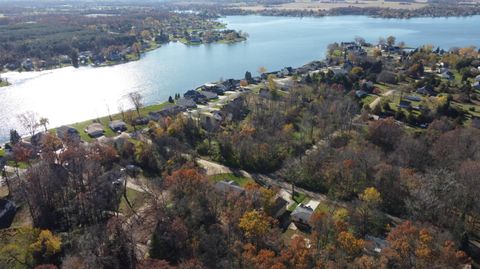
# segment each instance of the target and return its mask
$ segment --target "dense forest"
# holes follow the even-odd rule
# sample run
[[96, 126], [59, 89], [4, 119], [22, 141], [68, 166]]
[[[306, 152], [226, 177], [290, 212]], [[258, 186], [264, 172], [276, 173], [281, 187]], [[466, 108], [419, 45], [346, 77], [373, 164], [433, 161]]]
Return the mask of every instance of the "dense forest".
[[222, 7], [218, 12], [222, 14], [231, 15], [238, 15], [257, 14], [271, 16], [329, 16], [352, 15], [362, 15], [385, 18], [403, 18], [426, 17], [441, 17], [464, 16], [480, 15], [480, 6], [476, 5], [441, 4], [437, 5], [429, 5], [424, 7], [413, 9], [399, 9], [376, 7], [358, 7], [354, 6], [348, 7], [338, 7], [326, 10], [324, 9], [314, 10], [278, 9], [274, 6], [272, 7], [253, 11], [231, 7]]

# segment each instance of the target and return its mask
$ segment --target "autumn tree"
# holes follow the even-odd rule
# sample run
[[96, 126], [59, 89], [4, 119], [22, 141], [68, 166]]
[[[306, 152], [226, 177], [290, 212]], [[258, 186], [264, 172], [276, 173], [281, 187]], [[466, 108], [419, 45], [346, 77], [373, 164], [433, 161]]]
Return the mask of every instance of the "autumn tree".
[[253, 239], [258, 245], [258, 241], [268, 233], [272, 226], [271, 221], [268, 216], [266, 216], [264, 212], [256, 210], [252, 210], [245, 213], [241, 219], [238, 225], [242, 230], [247, 238]]
[[[466, 255], [462, 252], [456, 251], [448, 240], [442, 245], [441, 240], [439, 243], [436, 233], [429, 229], [415, 226], [412, 222], [406, 221], [396, 227], [388, 234], [387, 239], [389, 246], [382, 251], [382, 256], [387, 262], [388, 266], [399, 268], [461, 268], [462, 263], [466, 262]], [[454, 258], [448, 261], [436, 258], [443, 255]]]

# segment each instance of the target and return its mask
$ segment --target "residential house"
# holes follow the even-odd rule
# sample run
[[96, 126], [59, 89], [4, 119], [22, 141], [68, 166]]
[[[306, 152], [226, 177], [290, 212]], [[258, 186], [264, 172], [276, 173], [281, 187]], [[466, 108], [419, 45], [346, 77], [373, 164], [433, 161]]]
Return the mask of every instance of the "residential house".
[[103, 136], [104, 132], [104, 130], [103, 126], [99, 123], [91, 123], [85, 130], [85, 131], [89, 136], [94, 138], [98, 137]]
[[281, 78], [286, 76], [290, 76], [293, 72], [293, 68], [291, 67], [286, 67], [284, 68], [278, 72], [276, 73], [277, 77], [281, 77]]
[[24, 60], [21, 64], [22, 68], [26, 71], [32, 71], [33, 69], [33, 63], [31, 59], [28, 58]]
[[208, 101], [207, 100], [204, 95], [202, 95], [199, 91], [193, 90], [189, 90], [184, 94], [184, 98], [192, 100], [196, 103], [200, 104], [204, 104]]
[[[227, 79], [220, 84], [223, 85], [224, 89], [223, 91], [231, 91], [240, 86], [240, 80], [232, 79]], [[216, 92], [218, 91], [213, 91], [222, 96], [223, 92], [222, 93]], [[211, 91], [213, 90], [209, 90]]]
[[188, 40], [190, 43], [199, 44], [203, 41], [199, 38], [201, 37], [193, 36], [188, 39]]
[[410, 101], [402, 100], [401, 100], [398, 106], [400, 108], [406, 109], [410, 109], [411, 107], [411, 103]]
[[410, 96], [412, 95], [404, 97], [408, 100], [416, 102], [420, 102], [422, 99], [421, 97], [415, 96]]
[[357, 90], [356, 92], [355, 90], [355, 96], [356, 94], [357, 98], [362, 98], [368, 95], [369, 94], [365, 91], [361, 90]]
[[475, 80], [476, 82], [480, 82], [480, 75], [477, 75], [475, 78]]
[[176, 101], [176, 105], [177, 105], [184, 108], [189, 109], [196, 108], [197, 106], [194, 100], [186, 98], [181, 98], [177, 100]]
[[423, 86], [423, 87], [417, 89], [416, 92], [423, 95], [434, 96], [438, 95], [437, 94], [432, 88], [427, 86]]
[[311, 207], [301, 204], [300, 203], [290, 215], [292, 220], [293, 221], [297, 223], [305, 225], [309, 225], [309, 222], [312, 216], [314, 211]]
[[56, 129], [57, 137], [61, 139], [63, 141], [78, 141], [80, 140], [80, 136], [78, 130], [70, 126], [61, 126]]
[[158, 121], [162, 118], [164, 118], [170, 116], [174, 116], [186, 110], [186, 108], [178, 105], [173, 105], [164, 108], [158, 111], [153, 112], [149, 112], [149, 118], [154, 121]]
[[232, 100], [223, 106], [220, 110], [224, 121], [239, 121], [245, 118], [248, 114], [248, 109], [245, 105], [244, 101], [244, 97], [240, 96], [238, 96], [238, 97]]
[[216, 127], [222, 122], [223, 118], [223, 116], [221, 112], [217, 110], [210, 112], [202, 112], [200, 115], [200, 122], [203, 128], [207, 130], [210, 130]]
[[126, 123], [120, 120], [114, 120], [109, 123], [109, 127], [112, 131], [117, 132], [122, 132], [127, 130], [127, 126]]
[[[227, 81], [222, 83], [222, 84], [209, 83], [205, 84], [198, 88], [200, 89], [198, 90], [212, 92], [217, 94], [218, 95], [223, 95], [225, 91], [229, 90], [236, 85], [235, 80], [227, 80]], [[224, 85], [226, 84], [227, 86]]]
[[218, 94], [214, 92], [208, 91], [201, 91], [200, 93], [205, 99], [210, 100], [216, 99], [218, 98]]
[[445, 72], [444, 72], [439, 75], [440, 77], [444, 79], [451, 80], [454, 78], [453, 73], [452, 73], [449, 71]]
[[224, 194], [225, 195], [230, 194], [239, 195], [237, 196], [242, 195], [245, 193], [245, 189], [237, 185], [236, 185], [234, 181], [218, 181], [214, 186], [215, 189], [220, 193]]

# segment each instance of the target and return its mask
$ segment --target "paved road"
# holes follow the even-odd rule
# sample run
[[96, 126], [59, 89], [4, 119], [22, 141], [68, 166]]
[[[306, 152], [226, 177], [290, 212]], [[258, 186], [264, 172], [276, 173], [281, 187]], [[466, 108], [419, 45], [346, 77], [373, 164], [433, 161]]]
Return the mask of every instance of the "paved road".
[[[267, 175], [255, 173], [249, 173], [245, 171], [241, 170], [239, 171], [246, 177], [252, 178], [255, 181], [264, 185], [273, 186], [279, 188], [284, 193], [292, 194], [292, 185], [280, 178], [274, 175]], [[206, 170], [207, 175], [212, 175], [226, 173], [230, 173], [233, 171], [228, 167], [218, 163], [202, 159], [197, 159], [197, 163]], [[346, 206], [346, 203], [329, 200], [326, 195], [310, 191], [296, 186], [295, 191], [301, 192], [312, 198], [321, 202], [326, 201], [336, 204], [340, 206]]]

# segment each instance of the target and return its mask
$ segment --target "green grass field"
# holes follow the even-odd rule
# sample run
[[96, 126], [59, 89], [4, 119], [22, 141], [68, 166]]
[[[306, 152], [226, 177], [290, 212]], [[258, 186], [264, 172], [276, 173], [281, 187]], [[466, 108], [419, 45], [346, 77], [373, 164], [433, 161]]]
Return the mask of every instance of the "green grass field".
[[[127, 196], [134, 210], [138, 210], [145, 202], [145, 195], [141, 192], [128, 188], [127, 189]], [[134, 213], [132, 211], [129, 207], [124, 197], [122, 197], [119, 207], [119, 212], [123, 214], [128, 216]]]
[[239, 176], [229, 173], [225, 173], [227, 174], [219, 174], [210, 176], [209, 179], [213, 181], [213, 182], [226, 181], [233, 181], [238, 185], [242, 187], [249, 183], [254, 183], [254, 181], [253, 179], [241, 176]]

